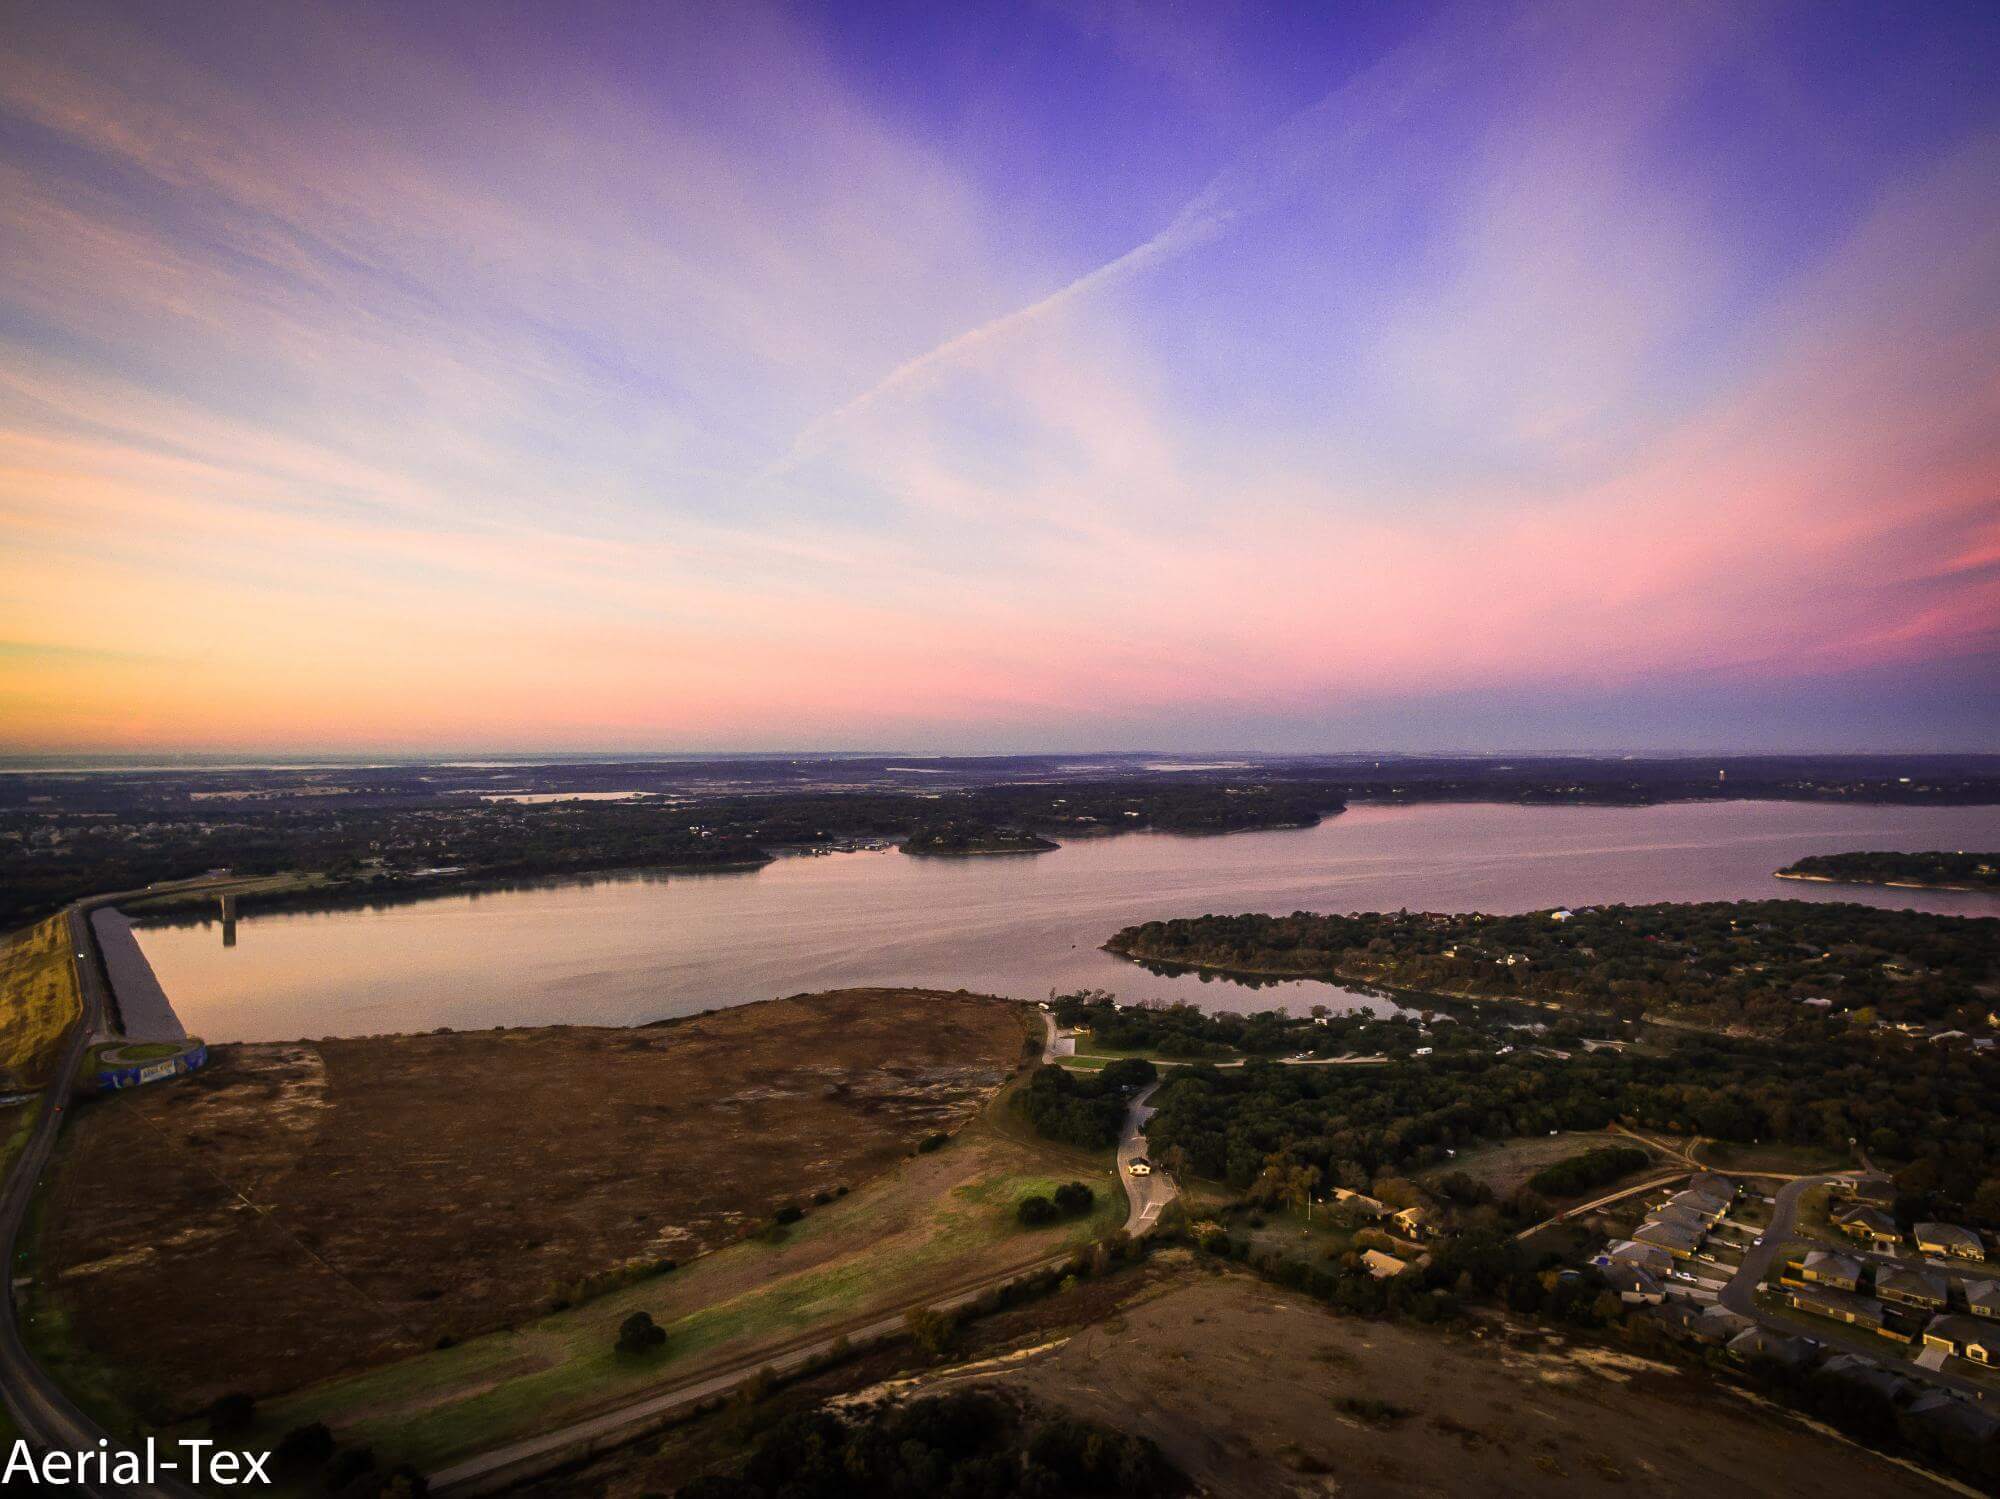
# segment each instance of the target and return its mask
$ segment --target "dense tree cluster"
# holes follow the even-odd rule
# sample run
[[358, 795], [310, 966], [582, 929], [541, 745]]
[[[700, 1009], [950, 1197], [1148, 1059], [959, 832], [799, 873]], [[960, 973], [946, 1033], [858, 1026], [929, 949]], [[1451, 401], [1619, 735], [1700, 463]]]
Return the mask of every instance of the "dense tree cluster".
[[1196, 1173], [1247, 1190], [1276, 1154], [1318, 1168], [1326, 1184], [1363, 1188], [1382, 1175], [1409, 1175], [1447, 1162], [1449, 1152], [1475, 1143], [1567, 1130], [1597, 1130], [1614, 1122], [1732, 1142], [1783, 1141], [1846, 1157], [1854, 1140], [1880, 1164], [1896, 1166], [1907, 1213], [1958, 1215], [1990, 1222], [2000, 1205], [2000, 1059], [1914, 1042], [1882, 1045], [1862, 1036], [1835, 1034], [1789, 1044], [1713, 1037], [1687, 1037], [1662, 1050], [1577, 1052], [1566, 1058], [1468, 1048], [1366, 1068], [1310, 1068], [1255, 1061], [1237, 1070], [1195, 1064], [1174, 1071], [1156, 1094], [1147, 1134], [1156, 1155], [1178, 1148]]
[[993, 1391], [967, 1390], [847, 1414], [820, 1409], [787, 1416], [758, 1443], [739, 1476], [709, 1476], [679, 1488], [678, 1499], [871, 1499], [881, 1496], [923, 1496], [928, 1499], [1060, 1499], [1064, 1496], [1170, 1496], [1188, 1492], [1187, 1481], [1150, 1441], [1065, 1414], [1038, 1415]]
[[1041, 1135], [1050, 1139], [1090, 1149], [1114, 1145], [1121, 1136], [1129, 1094], [1158, 1076], [1153, 1064], [1140, 1058], [1116, 1061], [1095, 1073], [1081, 1073], [1054, 1066], [1042, 1066], [1018, 1096], [1018, 1106]]
[[1052, 851], [1060, 845], [1024, 829], [997, 826], [974, 820], [950, 818], [920, 825], [910, 833], [903, 844], [904, 852], [912, 854], [955, 855], [1001, 853], [1030, 853]]
[[1557, 1161], [1535, 1173], [1527, 1183], [1531, 1190], [1544, 1196], [1575, 1196], [1644, 1167], [1652, 1158], [1646, 1150], [1636, 1147], [1611, 1146], [1591, 1150]]
[[1628, 1016], [1667, 1015], [1705, 1025], [1786, 1031], [1823, 1025], [1822, 1009], [1802, 1002], [1820, 997], [1841, 1020], [1906, 1019], [1977, 1021], [1991, 1005], [1976, 998], [2000, 979], [2000, 921], [1826, 902], [1775, 900], [1595, 907], [1517, 915], [1385, 913], [1208, 916], [1152, 922], [1119, 931], [1109, 948], [1143, 961], [1254, 973], [1316, 976], [1447, 995], [1541, 1001]]
[[2000, 853], [1953, 851], [1902, 852], [1886, 851], [1860, 851], [1804, 857], [1779, 872], [1784, 875], [1852, 883], [1909, 885], [1967, 889], [2000, 889]]

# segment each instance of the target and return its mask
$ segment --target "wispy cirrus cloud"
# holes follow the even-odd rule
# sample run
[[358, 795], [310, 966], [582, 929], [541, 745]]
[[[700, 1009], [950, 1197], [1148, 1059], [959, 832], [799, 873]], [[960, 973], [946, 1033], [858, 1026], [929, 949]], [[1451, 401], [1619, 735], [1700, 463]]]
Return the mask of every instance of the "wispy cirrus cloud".
[[[0, 294], [0, 633], [77, 653], [58, 671], [0, 651], [18, 742], [603, 744], [1201, 742], [1226, 731], [1290, 743], [1472, 692], [1591, 692], [1605, 706], [1690, 670], [1824, 698], [1827, 674], [1967, 670], [1994, 650], [1999, 338], [1995, 108], [1971, 104], [1834, 171], [1807, 134], [1880, 135], [1834, 78], [1786, 68], [1782, 22], [1728, 8], [1634, 15], [1578, 5], [1447, 13], [1386, 48], [1345, 53], [1333, 31], [1319, 72], [1246, 49], [1204, 70], [1186, 40], [1133, 33], [1090, 52], [1096, 109], [1158, 112], [1140, 158], [1103, 161], [1096, 180], [1224, 161], [1164, 220], [1080, 196], [1029, 220], [1013, 177], [1098, 139], [1031, 93], [979, 153], [947, 121], [953, 56], [928, 52], [867, 76], [829, 19], [770, 10], [605, 12], [551, 38], [513, 18], [301, 7], [252, 30], [217, 9], [38, 11], [0, 43], [0, 240], [16, 273]], [[1953, 99], [1947, 34], [1898, 62], [1937, 99]], [[1257, 125], [1240, 144], [1245, 80], [1279, 79]]]

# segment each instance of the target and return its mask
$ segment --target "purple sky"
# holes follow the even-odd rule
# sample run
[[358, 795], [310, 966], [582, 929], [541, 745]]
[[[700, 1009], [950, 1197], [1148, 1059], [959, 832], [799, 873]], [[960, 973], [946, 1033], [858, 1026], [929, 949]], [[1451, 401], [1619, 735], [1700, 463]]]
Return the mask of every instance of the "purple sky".
[[923, 748], [1993, 749], [2000, 730], [2000, 6], [740, 5], [95, 5], [16, 7], [0, 37], [0, 527], [0, 749]]

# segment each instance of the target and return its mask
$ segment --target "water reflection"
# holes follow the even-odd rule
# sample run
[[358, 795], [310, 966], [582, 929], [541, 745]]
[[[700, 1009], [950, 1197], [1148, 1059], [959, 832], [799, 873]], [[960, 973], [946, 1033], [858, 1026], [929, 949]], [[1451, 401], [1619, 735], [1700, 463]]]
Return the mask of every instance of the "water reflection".
[[1359, 807], [1314, 829], [1190, 839], [1144, 833], [1075, 842], [1033, 859], [916, 859], [883, 850], [780, 859], [759, 869], [691, 874], [636, 871], [576, 880], [526, 880], [434, 897], [410, 889], [334, 910], [252, 913], [224, 922], [221, 944], [203, 920], [142, 930], [144, 947], [188, 1027], [213, 1039], [270, 1039], [547, 1022], [628, 1023], [801, 991], [866, 984], [961, 988], [1039, 999], [1054, 989], [1107, 988], [1126, 998], [1187, 998], [1210, 1009], [1393, 1007], [1393, 1000], [1305, 979], [1266, 978], [1247, 984], [1131, 963], [1100, 950], [1118, 927], [1157, 917], [1247, 911], [1422, 909], [1511, 911], [1590, 902], [1755, 898], [1842, 900], [1979, 915], [2000, 913], [1995, 897], [1779, 883], [1772, 871], [1802, 855], [1868, 848], [2000, 847], [2000, 809], [1725, 803], [1632, 809], [1489, 806]]

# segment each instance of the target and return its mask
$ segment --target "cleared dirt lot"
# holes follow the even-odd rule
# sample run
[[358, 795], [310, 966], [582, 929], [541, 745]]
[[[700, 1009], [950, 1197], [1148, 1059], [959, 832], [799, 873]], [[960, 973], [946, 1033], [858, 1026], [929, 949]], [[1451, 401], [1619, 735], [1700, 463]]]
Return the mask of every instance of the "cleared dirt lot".
[[1041, 1400], [1150, 1437], [1210, 1492], [1235, 1496], [1596, 1495], [1613, 1492], [1706, 1498], [1719, 1493], [1855, 1493], [1936, 1498], [1948, 1491], [1927, 1479], [1694, 1376], [1644, 1360], [1536, 1335], [1475, 1337], [1339, 1317], [1241, 1274], [1191, 1274], [1183, 1285], [1125, 1307], [1054, 1347], [973, 1377], [1017, 1382]]
[[144, 1381], [132, 1394], [159, 1414], [194, 1409], [229, 1389], [264, 1394], [532, 1316], [573, 1295], [584, 1278], [669, 1257], [682, 1262], [768, 1222], [777, 1208], [865, 1181], [974, 1112], [1021, 1060], [1028, 1031], [1020, 1006], [975, 996], [857, 989], [751, 1005], [647, 1029], [549, 1028], [221, 1048], [206, 1072], [81, 1107], [61, 1162], [42, 1247], [43, 1290], [79, 1353]]

